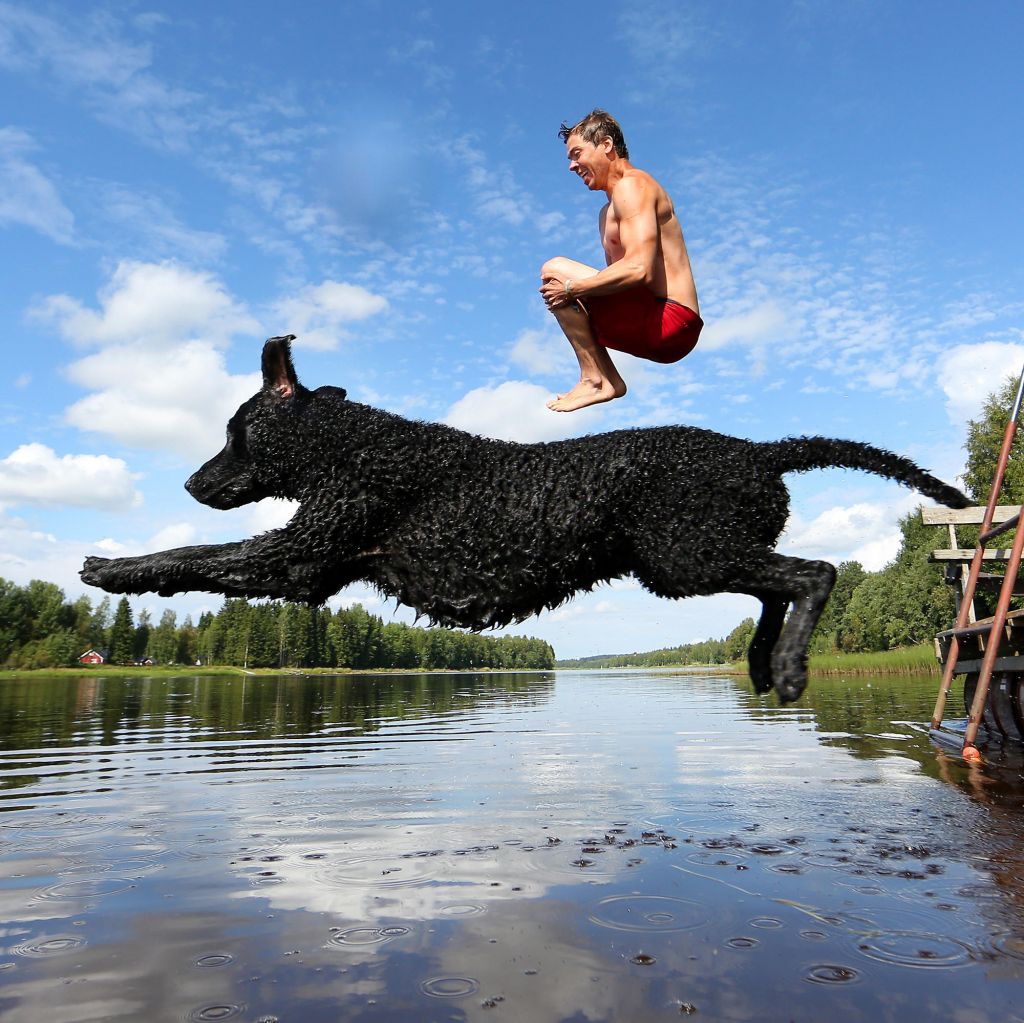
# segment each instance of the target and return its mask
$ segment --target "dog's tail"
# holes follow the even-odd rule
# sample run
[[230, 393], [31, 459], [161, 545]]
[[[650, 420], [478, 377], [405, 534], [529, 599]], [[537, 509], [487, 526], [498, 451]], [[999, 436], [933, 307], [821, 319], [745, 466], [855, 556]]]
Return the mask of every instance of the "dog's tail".
[[960, 490], [944, 483], [919, 467], [908, 459], [883, 449], [859, 442], [821, 437], [798, 437], [763, 444], [767, 461], [781, 473], [792, 471], [802, 472], [817, 468], [840, 467], [864, 470], [902, 483], [918, 491], [925, 496], [951, 508], [963, 508], [973, 504]]

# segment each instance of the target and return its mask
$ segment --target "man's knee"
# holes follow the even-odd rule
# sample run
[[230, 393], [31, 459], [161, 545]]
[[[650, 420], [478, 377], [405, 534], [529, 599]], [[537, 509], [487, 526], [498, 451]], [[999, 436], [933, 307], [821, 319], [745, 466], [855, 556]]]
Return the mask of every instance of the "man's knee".
[[565, 257], [557, 256], [546, 261], [541, 268], [540, 274], [542, 281], [554, 277], [564, 277], [567, 271], [569, 262]]

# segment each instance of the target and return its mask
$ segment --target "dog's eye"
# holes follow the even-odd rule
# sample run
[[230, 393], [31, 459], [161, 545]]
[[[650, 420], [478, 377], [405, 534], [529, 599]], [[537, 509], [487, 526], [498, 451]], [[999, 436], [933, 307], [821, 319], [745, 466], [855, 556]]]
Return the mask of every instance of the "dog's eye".
[[238, 431], [229, 429], [227, 433], [227, 441], [226, 445], [227, 449], [234, 457], [243, 458], [247, 457], [247, 445], [244, 431]]

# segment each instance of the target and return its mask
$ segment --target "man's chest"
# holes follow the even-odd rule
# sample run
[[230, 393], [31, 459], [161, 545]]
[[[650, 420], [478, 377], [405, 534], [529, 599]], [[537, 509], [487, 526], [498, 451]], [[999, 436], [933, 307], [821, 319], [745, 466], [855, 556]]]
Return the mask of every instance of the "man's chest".
[[621, 256], [622, 249], [619, 226], [619, 221], [611, 205], [605, 207], [600, 216], [600, 229], [602, 245], [608, 257], [616, 257]]

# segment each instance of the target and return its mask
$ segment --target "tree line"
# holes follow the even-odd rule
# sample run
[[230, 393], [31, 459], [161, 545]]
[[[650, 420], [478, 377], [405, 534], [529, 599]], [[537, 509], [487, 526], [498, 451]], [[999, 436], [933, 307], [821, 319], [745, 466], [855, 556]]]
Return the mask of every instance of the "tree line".
[[74, 665], [89, 648], [105, 652], [109, 663], [128, 664], [150, 661], [162, 665], [227, 665], [270, 668], [527, 669], [548, 669], [554, 666], [554, 651], [546, 641], [520, 636], [492, 637], [439, 628], [422, 628], [384, 621], [358, 604], [335, 611], [287, 602], [250, 602], [244, 599], [227, 599], [217, 613], [204, 613], [195, 624], [188, 615], [179, 623], [175, 612], [167, 608], [155, 625], [146, 609], [136, 619], [128, 599], [122, 597], [113, 610], [108, 596], [94, 606], [87, 595], [69, 602], [58, 585], [34, 579], [24, 587], [0, 578], [0, 665], [7, 668], [32, 669]]

